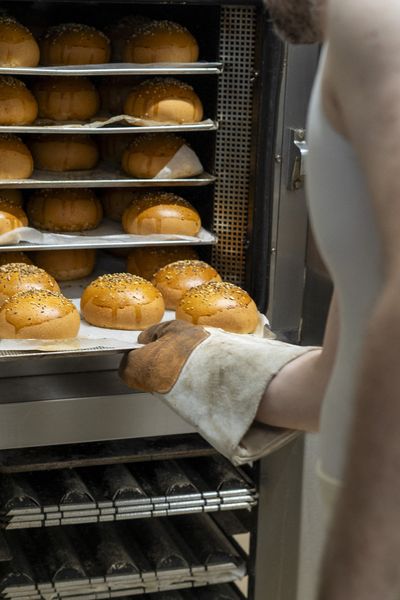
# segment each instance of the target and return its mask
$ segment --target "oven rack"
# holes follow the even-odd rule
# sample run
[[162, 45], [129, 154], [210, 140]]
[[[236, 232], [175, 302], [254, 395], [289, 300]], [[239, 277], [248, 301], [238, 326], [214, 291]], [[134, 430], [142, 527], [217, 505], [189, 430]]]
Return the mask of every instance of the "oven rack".
[[233, 510], [251, 510], [257, 503], [256, 488], [243, 472], [233, 468], [231, 464], [220, 456], [177, 461], [171, 460], [133, 464], [123, 464], [74, 470], [67, 469], [24, 475], [3, 475], [0, 491], [0, 525], [7, 530], [81, 524], [171, 516], [182, 514], [194, 514]]
[[12, 532], [7, 532], [5, 536], [11, 558], [0, 563], [0, 585], [1, 597], [14, 600], [51, 598], [76, 600], [84, 598], [104, 598], [202, 586], [212, 584], [231, 582], [244, 576], [246, 572], [245, 561], [235, 546], [208, 515], [196, 515], [166, 519], [140, 520], [122, 524], [106, 524]]
[[158, 75], [220, 75], [223, 71], [223, 63], [219, 61], [212, 62], [202, 61], [194, 63], [161, 63], [155, 64], [113, 63], [98, 65], [86, 65], [21, 67], [0, 67], [0, 75], [18, 75], [41, 76], [106, 76], [135, 75], [147, 76]]
[[96, 188], [105, 187], [186, 187], [207, 186], [212, 184], [216, 181], [216, 177], [206, 172], [204, 172], [197, 176], [187, 178], [175, 179], [141, 179], [128, 177], [117, 168], [110, 165], [100, 164], [96, 169], [85, 171], [77, 171], [61, 173], [57, 172], [43, 171], [35, 170], [29, 179], [0, 179], [0, 188], [15, 188], [24, 189], [74, 187]]
[[92, 135], [101, 134], [125, 134], [170, 132], [179, 133], [201, 132], [214, 131], [218, 129], [218, 123], [212, 120], [208, 120], [200, 123], [184, 124], [136, 125], [108, 125], [101, 127], [94, 127], [89, 124], [75, 125], [71, 124], [49, 125], [0, 126], [0, 133], [31, 134], [88, 134]]
[[[153, 594], [149, 596], [136, 596], [134, 600], [243, 600], [243, 596], [234, 585], [224, 584], [214, 586], [209, 586], [201, 588], [194, 588], [189, 591], [182, 590], [163, 593]], [[120, 600], [131, 600], [132, 597], [125, 597]]]

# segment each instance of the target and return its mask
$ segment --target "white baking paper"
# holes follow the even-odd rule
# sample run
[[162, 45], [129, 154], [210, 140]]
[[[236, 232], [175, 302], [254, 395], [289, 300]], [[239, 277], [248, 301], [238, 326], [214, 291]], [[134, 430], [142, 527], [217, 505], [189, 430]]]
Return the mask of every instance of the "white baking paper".
[[202, 228], [197, 236], [171, 235], [162, 234], [144, 235], [127, 234], [123, 232], [120, 224], [108, 219], [103, 219], [99, 227], [88, 231], [62, 234], [45, 232], [29, 227], [18, 228], [6, 233], [0, 235], [0, 246], [13, 245], [22, 242], [28, 242], [33, 244], [52, 245], [59, 243], [66, 243], [72, 247], [77, 245], [82, 246], [82, 238], [88, 238], [93, 243], [99, 244], [104, 247], [110, 242], [121, 242], [134, 243], [147, 245], [152, 243], [166, 241], [184, 241], [195, 243], [200, 241], [206, 243], [212, 243], [216, 239], [214, 235]]
[[196, 154], [191, 148], [184, 144], [176, 153], [174, 156], [154, 178], [155, 179], [175, 179], [191, 177], [203, 173], [204, 169], [199, 159]]
[[[3, 351], [18, 351], [23, 352], [28, 350], [32, 350], [46, 352], [76, 352], [109, 349], [117, 351], [123, 351], [138, 348], [141, 346], [137, 341], [140, 331], [132, 331], [116, 330], [96, 327], [89, 324], [81, 317], [81, 324], [79, 334], [77, 338], [68, 340], [42, 340], [18, 339], [16, 340], [0, 339], [0, 353]], [[261, 314], [259, 316], [259, 324], [256, 330], [252, 335], [259, 337], [264, 337], [264, 330], [268, 322], [265, 316]], [[162, 322], [174, 320], [175, 316], [175, 311], [166, 310]], [[72, 300], [79, 312], [80, 308], [80, 299], [76, 298]]]

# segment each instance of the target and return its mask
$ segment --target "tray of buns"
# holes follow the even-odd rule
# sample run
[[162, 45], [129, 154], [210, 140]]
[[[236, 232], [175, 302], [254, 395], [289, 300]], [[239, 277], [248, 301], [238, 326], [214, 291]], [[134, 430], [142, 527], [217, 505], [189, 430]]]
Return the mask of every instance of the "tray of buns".
[[147, 76], [158, 75], [218, 75], [222, 73], [223, 69], [223, 63], [219, 61], [213, 62], [200, 61], [195, 63], [152, 63], [148, 64], [118, 63], [79, 65], [45, 66], [27, 67], [0, 67], [0, 75], [10, 75], [49, 76], [108, 76], [131, 75]]
[[142, 133], [171, 132], [191, 132], [214, 131], [218, 128], [218, 124], [210, 119], [204, 121], [199, 123], [183, 124], [174, 124], [170, 123], [156, 124], [144, 124], [144, 122], [132, 125], [128, 123], [124, 124], [117, 124], [124, 120], [119, 118], [119, 121], [108, 124], [109, 118], [103, 121], [99, 121], [86, 123], [52, 124], [38, 123], [30, 125], [16, 126], [4, 126], [0, 125], [0, 133], [37, 134], [45, 133], [58, 134], [72, 133], [77, 134], [131, 134], [136, 130]]
[[216, 181], [216, 177], [206, 172], [192, 177], [172, 179], [168, 178], [135, 178], [126, 176], [119, 168], [108, 165], [100, 166], [96, 170], [65, 172], [61, 173], [57, 172], [35, 170], [29, 179], [0, 179], [0, 188], [14, 188], [25, 189], [65, 187], [84, 187], [88, 188], [117, 186], [122, 187], [162, 187], [207, 186], [212, 184]]

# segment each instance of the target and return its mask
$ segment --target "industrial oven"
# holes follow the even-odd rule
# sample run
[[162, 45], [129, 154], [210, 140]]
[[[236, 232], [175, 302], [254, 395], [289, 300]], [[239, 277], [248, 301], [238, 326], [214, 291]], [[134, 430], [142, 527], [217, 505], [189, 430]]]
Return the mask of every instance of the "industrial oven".
[[[270, 430], [270, 453], [260, 463], [240, 470], [232, 467], [157, 399], [147, 394], [130, 392], [119, 380], [116, 372], [122, 353], [101, 344], [86, 351], [80, 348], [61, 351], [3, 350], [0, 343], [0, 596], [6, 599], [53, 599], [148, 598], [152, 600], [239, 600], [245, 593], [233, 583], [248, 575], [248, 599], [292, 600], [296, 599], [303, 449], [302, 439], [292, 432]], [[280, 336], [294, 342], [301, 342], [307, 239], [307, 219], [303, 193], [305, 112], [317, 58], [315, 48], [286, 48], [277, 38], [263, 6], [256, 0], [221, 2], [214, 0], [146, 2], [95, 0], [72, 2], [64, 0], [11, 0], [1, 6], [38, 35], [49, 23], [80, 22], [101, 28], [131, 12], [182, 23], [194, 34], [200, 45], [200, 62], [188, 64], [115, 64], [69, 67], [0, 68], [0, 74], [10, 74], [31, 83], [37, 76], [89, 76], [94, 82], [118, 75], [126, 78], [175, 76], [194, 85], [204, 104], [207, 122], [167, 128], [184, 136], [200, 157], [205, 172], [189, 179], [150, 181], [129, 178], [114, 166], [103, 162], [94, 172], [62, 174], [35, 171], [31, 179], [0, 181], [0, 187], [28, 190], [58, 187], [110, 188], [155, 186], [179, 192], [197, 208], [209, 237], [197, 241], [200, 256], [214, 265], [225, 279], [248, 290]], [[76, 248], [97, 248], [104, 270], [119, 260], [106, 252], [148, 243], [84, 237]], [[89, 132], [94, 138], [162, 131], [165, 126], [126, 127], [116, 124]], [[0, 132], [16, 133], [24, 138], [41, 133], [61, 134], [66, 129], [41, 125], [0, 128]], [[0, 251], [60, 249], [69, 247], [67, 241], [51, 245], [27, 242], [3, 246]], [[249, 533], [249, 545], [246, 549], [236, 540]], [[72, 134], [88, 133], [84, 127]]]

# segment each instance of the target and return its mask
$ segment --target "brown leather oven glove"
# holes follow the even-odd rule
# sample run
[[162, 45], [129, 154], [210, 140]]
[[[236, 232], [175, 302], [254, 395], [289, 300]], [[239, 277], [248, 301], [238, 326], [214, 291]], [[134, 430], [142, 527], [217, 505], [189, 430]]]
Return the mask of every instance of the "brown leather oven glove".
[[126, 353], [120, 365], [119, 373], [124, 382], [130, 387], [135, 389], [162, 394], [168, 393], [175, 384], [184, 366], [194, 349], [210, 335], [206, 330], [201, 327], [191, 325], [183, 321], [170, 321], [155, 325], [142, 332], [137, 340], [146, 347]]
[[235, 464], [242, 464], [256, 459], [263, 455], [269, 436], [253, 423], [262, 397], [269, 382], [284, 365], [309, 349], [251, 335], [232, 334], [216, 329], [206, 329], [183, 322], [174, 321], [154, 326], [140, 334], [139, 341], [144, 347], [129, 352], [123, 360], [120, 369], [121, 377], [130, 387], [157, 394], [182, 418], [190, 424], [211, 444]]

